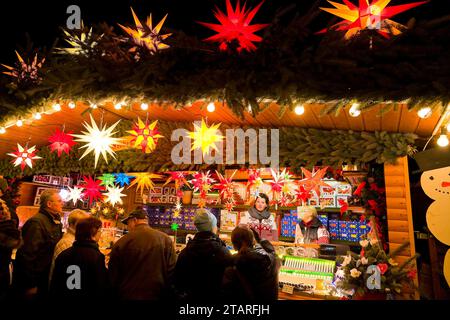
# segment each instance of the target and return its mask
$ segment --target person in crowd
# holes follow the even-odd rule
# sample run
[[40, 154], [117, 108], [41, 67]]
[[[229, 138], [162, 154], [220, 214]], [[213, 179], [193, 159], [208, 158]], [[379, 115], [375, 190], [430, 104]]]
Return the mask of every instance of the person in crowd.
[[263, 193], [259, 193], [256, 197], [254, 204], [243, 216], [240, 221], [240, 224], [244, 224], [251, 228], [255, 229], [260, 237], [269, 240], [274, 241], [278, 240], [277, 226], [274, 215], [270, 213], [269, 208], [269, 199], [267, 195]]
[[311, 206], [303, 206], [299, 207], [298, 214], [299, 221], [296, 226], [295, 243], [309, 243], [328, 244], [330, 236], [328, 231], [318, 218], [316, 209]]
[[15, 221], [11, 219], [11, 214], [9, 209], [4, 201], [0, 199], [0, 302], [5, 301], [8, 297], [10, 292], [11, 276], [11, 259], [12, 251], [19, 246], [21, 241], [20, 232], [18, 229]]
[[255, 248], [255, 239], [252, 231], [246, 225], [240, 225], [234, 229], [231, 235], [231, 239], [233, 246], [238, 252], [234, 258], [233, 266], [226, 269], [223, 281], [223, 292], [224, 298], [228, 300], [268, 302], [277, 300], [278, 296], [278, 268], [279, 264], [274, 252], [268, 252], [261, 246]]
[[52, 277], [55, 261], [56, 259], [61, 252], [71, 247], [75, 239], [75, 232], [76, 224], [82, 219], [90, 217], [90, 214], [80, 209], [73, 209], [69, 214], [67, 219], [68, 227], [66, 231], [59, 242], [56, 244], [53, 255], [52, 262], [49, 275], [49, 280], [50, 282]]
[[109, 272], [113, 293], [116, 298], [124, 300], [160, 300], [172, 296], [173, 279], [176, 260], [175, 245], [168, 235], [152, 228], [148, 224], [148, 219], [146, 211], [141, 208], [138, 208], [129, 214], [122, 222], [128, 226], [129, 233], [121, 238], [113, 245], [110, 256], [109, 265]]
[[231, 255], [225, 244], [217, 235], [217, 219], [212, 213], [204, 209], [198, 209], [194, 218], [194, 224], [198, 232], [195, 235], [193, 239], [189, 241], [184, 249], [179, 254], [175, 270], [175, 287], [179, 298], [188, 300], [199, 301], [216, 301], [218, 300], [225, 268], [231, 264]]
[[23, 245], [18, 249], [14, 265], [13, 284], [17, 294], [21, 297], [26, 299], [45, 298], [48, 293], [48, 283], [50, 267], [55, 246], [62, 236], [62, 229], [61, 218], [63, 214], [63, 201], [57, 189], [52, 189], [43, 191], [40, 197], [40, 205], [39, 212], [28, 220], [23, 226], [22, 231]]
[[60, 253], [56, 259], [54, 271], [50, 286], [50, 293], [52, 298], [61, 299], [106, 299], [109, 290], [108, 279], [108, 273], [105, 262], [105, 256], [100, 252], [98, 244], [101, 234], [102, 223], [98, 218], [92, 217], [83, 218], [76, 224], [75, 239], [72, 246]]

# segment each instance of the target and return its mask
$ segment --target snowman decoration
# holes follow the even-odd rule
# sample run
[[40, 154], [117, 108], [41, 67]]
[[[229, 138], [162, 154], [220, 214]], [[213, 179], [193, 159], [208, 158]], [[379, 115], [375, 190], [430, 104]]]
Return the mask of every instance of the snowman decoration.
[[[450, 179], [450, 166], [432, 170], [424, 171], [421, 177], [421, 185], [426, 195], [435, 200], [429, 207], [426, 214], [426, 219], [428, 228], [435, 238], [446, 245], [450, 246]], [[449, 287], [450, 285], [450, 248], [445, 255], [444, 264], [444, 275]]]

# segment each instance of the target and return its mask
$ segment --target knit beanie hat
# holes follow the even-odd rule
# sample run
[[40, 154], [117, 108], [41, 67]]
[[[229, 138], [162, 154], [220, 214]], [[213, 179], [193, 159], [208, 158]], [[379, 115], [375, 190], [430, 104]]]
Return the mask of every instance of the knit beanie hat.
[[212, 231], [214, 227], [217, 227], [217, 219], [213, 214], [208, 211], [204, 209], [198, 209], [194, 218], [194, 224], [199, 232], [206, 231]]

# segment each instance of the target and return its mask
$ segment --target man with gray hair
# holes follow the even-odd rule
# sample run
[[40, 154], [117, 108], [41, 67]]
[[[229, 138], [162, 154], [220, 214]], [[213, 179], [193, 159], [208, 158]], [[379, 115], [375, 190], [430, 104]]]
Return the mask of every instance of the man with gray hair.
[[90, 214], [80, 209], [73, 209], [69, 214], [67, 219], [68, 227], [66, 231], [61, 239], [56, 245], [54, 250], [52, 262], [49, 277], [49, 283], [51, 282], [55, 261], [59, 254], [63, 251], [71, 247], [75, 239], [75, 234], [76, 224], [81, 220], [90, 217]]
[[40, 205], [39, 212], [28, 220], [23, 226], [22, 231], [23, 245], [18, 249], [14, 266], [13, 285], [19, 297], [27, 299], [45, 298], [48, 291], [48, 282], [50, 267], [55, 246], [62, 236], [62, 229], [61, 218], [63, 214], [63, 201], [57, 189], [50, 189], [43, 192], [40, 197]]

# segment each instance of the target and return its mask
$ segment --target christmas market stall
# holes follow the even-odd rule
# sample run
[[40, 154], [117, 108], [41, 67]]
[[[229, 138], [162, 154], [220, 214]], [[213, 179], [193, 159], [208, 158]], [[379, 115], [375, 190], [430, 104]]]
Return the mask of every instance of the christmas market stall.
[[[445, 127], [450, 122], [449, 16], [429, 20], [411, 19], [404, 26], [389, 19], [400, 13], [413, 14], [428, 4], [417, 2], [396, 5], [390, 1], [328, 1], [292, 16], [292, 9], [274, 14], [273, 21], [260, 19], [257, 12], [264, 3], [246, 7], [237, 2], [225, 0], [208, 21], [200, 22], [212, 35], [205, 41], [170, 28], [170, 17], [158, 11], [145, 20], [146, 12], [130, 12], [130, 21], [117, 21], [118, 26], [103, 24], [63, 30], [64, 40], [48, 51], [15, 52], [16, 63], [3, 64], [0, 91], [0, 168], [2, 195], [19, 217], [21, 225], [38, 210], [40, 193], [49, 188], [59, 189], [65, 200], [64, 210], [83, 209], [102, 219], [104, 230], [100, 246], [105, 252], [123, 233], [124, 225], [119, 221], [138, 206], [144, 206], [151, 226], [171, 235], [179, 251], [195, 231], [192, 220], [197, 207], [207, 208], [218, 218], [220, 237], [232, 247], [229, 234], [241, 222], [253, 226], [260, 236], [271, 241], [282, 263], [279, 273], [280, 299], [308, 299], [375, 298], [419, 299], [417, 267], [408, 160], [418, 151], [436, 144], [446, 147], [448, 139]], [[312, 207], [329, 234], [329, 243], [305, 243], [299, 236], [301, 216]], [[270, 202], [267, 216], [259, 218], [252, 215], [253, 202], [259, 193], [267, 194]], [[344, 20], [333, 25], [323, 24], [316, 29], [318, 15], [323, 18], [328, 12]], [[450, 222], [443, 218], [438, 222], [448, 229]]]

